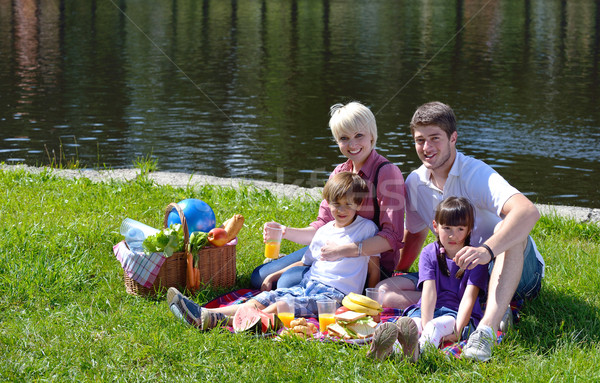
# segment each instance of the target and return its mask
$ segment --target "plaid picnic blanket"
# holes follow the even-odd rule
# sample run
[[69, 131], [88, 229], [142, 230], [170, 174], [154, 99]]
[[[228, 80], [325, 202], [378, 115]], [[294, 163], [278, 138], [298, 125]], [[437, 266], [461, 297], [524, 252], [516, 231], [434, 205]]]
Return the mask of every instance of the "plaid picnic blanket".
[[[215, 308], [244, 303], [246, 301], [259, 294], [261, 290], [241, 289], [222, 295], [207, 303], [204, 307], [209, 308]], [[440, 346], [443, 352], [450, 356], [453, 356], [459, 358], [463, 348], [466, 344], [466, 340], [457, 343], [447, 342]], [[380, 317], [381, 322], [394, 321], [398, 319], [402, 314], [402, 309], [385, 308], [381, 314]], [[318, 328], [318, 318], [314, 317], [306, 317], [307, 321], [314, 323]], [[503, 337], [503, 333], [499, 331], [497, 333], [497, 343], [500, 343]], [[520, 309], [520, 305], [515, 305], [513, 308], [512, 304], [513, 312]], [[319, 340], [326, 340], [326, 337], [321, 335], [315, 338]], [[356, 344], [366, 344], [369, 342], [355, 343]], [[232, 328], [228, 327], [229, 331], [233, 332]]]
[[124, 270], [130, 278], [147, 288], [151, 288], [155, 280], [165, 259], [161, 253], [153, 253], [149, 256], [142, 252], [135, 252], [129, 249], [129, 248], [124, 240], [113, 246], [113, 251], [116, 257], [120, 262]]

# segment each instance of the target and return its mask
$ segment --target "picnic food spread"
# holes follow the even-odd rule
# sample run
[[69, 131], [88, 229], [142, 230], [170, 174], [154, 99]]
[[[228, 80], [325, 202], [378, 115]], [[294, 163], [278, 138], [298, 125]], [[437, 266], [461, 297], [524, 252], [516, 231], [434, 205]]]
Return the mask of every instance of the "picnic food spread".
[[335, 323], [331, 324], [327, 327], [329, 335], [332, 335], [346, 340], [351, 339], [364, 339], [372, 337], [377, 324], [372, 317], [367, 316], [367, 314], [353, 311], [347, 311], [334, 315]]
[[376, 301], [364, 295], [358, 294], [352, 292], [345, 296], [342, 302], [342, 305], [353, 311], [365, 314], [371, 316], [378, 316], [383, 309], [381, 305]]
[[171, 287], [185, 287], [192, 291], [199, 289], [202, 284], [223, 287], [234, 286], [236, 277], [236, 265], [235, 258], [238, 232], [243, 228], [244, 218], [241, 214], [235, 214], [219, 228], [215, 228], [215, 214], [206, 202], [196, 199], [188, 199], [175, 203], [171, 203], [166, 207], [162, 231], [129, 218], [122, 222], [120, 230], [125, 239], [113, 247], [113, 251], [123, 268], [126, 291], [133, 295], [153, 295], [161, 289]]
[[317, 334], [318, 330], [317, 326], [313, 323], [306, 320], [306, 318], [300, 317], [302, 318], [295, 319], [290, 322], [290, 328], [283, 330], [280, 334], [280, 336], [296, 336], [305, 339]]
[[242, 214], [235, 214], [223, 223], [220, 227], [224, 229], [227, 233], [227, 242], [229, 242], [235, 238], [236, 238], [244, 223], [244, 218]]
[[[201, 250], [208, 245], [220, 247], [228, 243], [232, 240], [236, 238], [244, 223], [244, 217], [240, 214], [235, 214], [220, 227], [211, 229], [208, 233], [198, 231], [194, 232], [190, 235], [188, 252], [187, 257], [187, 264], [186, 285], [193, 290], [197, 290], [200, 286], [199, 256]], [[231, 222], [235, 224], [227, 224]]]
[[[184, 250], [184, 234], [182, 224], [173, 223], [167, 227], [157, 232], [156, 234], [147, 236], [143, 242], [143, 249], [146, 254], [159, 252], [163, 253], [165, 257], [169, 257], [175, 252]], [[208, 232], [195, 231], [190, 234], [189, 242], [187, 250], [190, 253], [195, 254], [210, 243], [214, 245], [209, 234], [218, 228], [215, 228]], [[236, 237], [243, 226], [244, 218], [241, 214], [235, 214], [233, 217], [226, 221], [221, 229], [226, 234], [227, 242], [217, 244], [221, 246], [229, 242]], [[232, 224], [224, 225], [231, 220]], [[220, 239], [222, 234], [219, 234]]]
[[270, 314], [266, 313], [254, 306], [240, 306], [234, 315], [232, 321], [232, 327], [236, 333], [247, 331], [253, 333], [262, 333], [262, 334], [276, 331], [283, 327], [283, 324], [275, 314]]

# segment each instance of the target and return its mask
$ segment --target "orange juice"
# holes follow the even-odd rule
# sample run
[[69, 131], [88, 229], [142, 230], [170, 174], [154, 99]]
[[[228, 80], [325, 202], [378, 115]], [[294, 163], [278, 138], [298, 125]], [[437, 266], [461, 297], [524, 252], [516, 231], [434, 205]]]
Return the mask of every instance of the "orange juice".
[[277, 314], [279, 318], [283, 323], [285, 327], [289, 328], [290, 327], [290, 323], [293, 319], [294, 321], [294, 315], [295, 314], [286, 312], [284, 313], [279, 313]]
[[320, 331], [323, 333], [327, 331], [327, 326], [335, 322], [334, 315], [335, 314], [320, 314], [319, 317], [319, 321]]
[[265, 257], [275, 259], [279, 258], [280, 244], [280, 242], [267, 242], [265, 245]]

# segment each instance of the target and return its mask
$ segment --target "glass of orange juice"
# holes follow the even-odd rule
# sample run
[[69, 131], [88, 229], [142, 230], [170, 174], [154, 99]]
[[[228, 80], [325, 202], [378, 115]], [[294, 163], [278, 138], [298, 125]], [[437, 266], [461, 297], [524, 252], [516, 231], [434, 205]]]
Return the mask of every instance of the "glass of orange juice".
[[320, 332], [325, 334], [327, 331], [327, 326], [335, 322], [334, 316], [337, 308], [337, 302], [333, 300], [321, 300], [317, 302], [318, 313]]
[[290, 323], [294, 318], [295, 309], [294, 296], [282, 296], [277, 298], [276, 304], [277, 310], [277, 315], [283, 323], [285, 327], [290, 328]]
[[265, 258], [275, 259], [279, 258], [281, 240], [282, 236], [283, 229], [281, 225], [275, 222], [269, 222], [265, 224], [264, 232], [265, 246]]

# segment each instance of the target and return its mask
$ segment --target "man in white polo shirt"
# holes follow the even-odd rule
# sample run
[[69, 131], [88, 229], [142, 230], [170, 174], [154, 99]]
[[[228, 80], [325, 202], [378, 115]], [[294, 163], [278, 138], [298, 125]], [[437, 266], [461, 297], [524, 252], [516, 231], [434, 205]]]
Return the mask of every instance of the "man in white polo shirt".
[[[406, 214], [405, 245], [401, 253], [401, 264], [410, 265], [418, 256], [429, 230], [433, 230], [432, 224], [436, 205], [448, 196], [467, 197], [475, 207], [475, 225], [471, 239], [471, 246], [464, 247], [456, 256], [455, 261], [459, 266], [472, 268], [479, 264], [490, 264], [490, 277], [485, 314], [476, 330], [471, 334], [463, 352], [464, 357], [485, 361], [490, 359], [494, 340], [494, 331], [499, 325], [513, 297], [522, 298], [534, 298], [539, 292], [544, 271], [543, 260], [529, 234], [540, 216], [535, 205], [489, 166], [481, 161], [464, 155], [456, 150], [457, 134], [455, 113], [449, 106], [439, 102], [430, 102], [419, 107], [411, 119], [411, 129], [417, 153], [423, 164], [406, 178], [406, 191], [407, 195]], [[387, 291], [384, 305], [390, 307], [405, 307], [421, 295], [409, 281], [411, 275], [392, 277], [382, 282], [378, 285]]]

